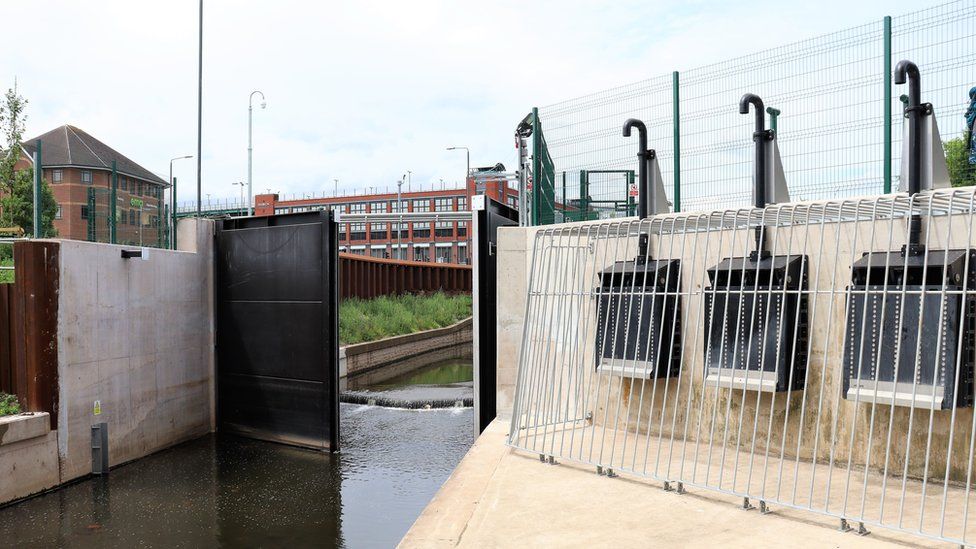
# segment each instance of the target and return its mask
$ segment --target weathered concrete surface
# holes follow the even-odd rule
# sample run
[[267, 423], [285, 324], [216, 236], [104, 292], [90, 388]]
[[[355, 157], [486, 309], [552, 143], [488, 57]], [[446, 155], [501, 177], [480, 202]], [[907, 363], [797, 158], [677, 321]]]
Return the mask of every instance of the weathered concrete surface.
[[55, 486], [59, 483], [57, 444], [57, 433], [50, 430], [50, 419], [48, 413], [38, 413], [31, 415], [19, 415], [0, 418], [0, 503], [21, 498]]
[[[472, 321], [470, 317], [451, 326], [387, 338], [381, 340], [344, 346], [340, 353], [340, 361], [344, 361], [339, 370], [349, 376], [359, 376], [372, 373], [372, 383], [391, 378], [417, 367], [438, 360], [451, 358], [464, 348], [470, 346], [472, 339]], [[387, 368], [396, 363], [397, 368]], [[447, 351], [446, 355], [438, 351]], [[412, 365], [411, 359], [416, 359]]]
[[770, 516], [737, 508], [741, 501], [696, 489], [682, 496], [663, 491], [660, 485], [622, 478], [611, 479], [596, 475], [592, 469], [563, 464], [556, 466], [543, 465], [536, 457], [516, 452], [504, 446], [508, 423], [497, 420], [487, 428], [403, 539], [399, 547], [664, 547], [890, 547], [894, 544], [911, 547], [949, 547], [879, 529], [866, 537], [838, 532], [836, 521], [806, 513], [776, 508]]
[[[91, 472], [90, 429], [93, 423], [108, 422], [110, 465], [123, 463], [211, 431], [214, 425], [213, 390], [212, 230], [211, 221], [182, 220], [179, 225], [179, 243], [182, 251], [149, 250], [148, 260], [120, 258], [120, 250], [130, 247], [61, 240], [61, 279], [59, 311], [59, 414], [58, 447], [61, 463], [61, 483]], [[100, 413], [96, 414], [95, 401], [100, 403]]]

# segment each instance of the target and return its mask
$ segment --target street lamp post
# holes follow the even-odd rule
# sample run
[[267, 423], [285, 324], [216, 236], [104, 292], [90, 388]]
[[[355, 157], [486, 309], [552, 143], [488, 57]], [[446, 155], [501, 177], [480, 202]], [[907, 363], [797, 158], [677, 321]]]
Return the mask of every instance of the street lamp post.
[[401, 196], [403, 181], [402, 179], [397, 182], [397, 211], [399, 214], [399, 221], [397, 225], [397, 259], [406, 259], [406, 255], [402, 250], [402, 242], [401, 238], [402, 232], [402, 212], [403, 206]]
[[470, 175], [470, 151], [468, 147], [462, 146], [453, 146], [446, 149], [450, 151], [462, 149], [466, 151], [466, 174], [464, 180], [466, 185], [467, 180]]
[[249, 97], [248, 118], [248, 171], [247, 188], [248, 192], [247, 209], [247, 216], [253, 215], [252, 206], [253, 197], [252, 186], [252, 153], [253, 149], [252, 142], [252, 130], [253, 98], [255, 94], [259, 94], [263, 100], [260, 105], [261, 109], [267, 108], [264, 94], [259, 89], [251, 92]]
[[238, 186], [238, 184], [241, 188], [241, 198], [242, 208], [241, 207], [242, 214], [245, 210], [244, 203], [244, 194], [245, 182], [233, 182], [232, 185]]
[[186, 155], [184, 156], [175, 157], [170, 160], [169, 171], [169, 182], [171, 185], [170, 196], [172, 221], [170, 230], [171, 234], [172, 249], [176, 249], [176, 226], [177, 214], [176, 207], [177, 203], [176, 198], [176, 183], [173, 177], [173, 165], [174, 161], [193, 158], [193, 155]]

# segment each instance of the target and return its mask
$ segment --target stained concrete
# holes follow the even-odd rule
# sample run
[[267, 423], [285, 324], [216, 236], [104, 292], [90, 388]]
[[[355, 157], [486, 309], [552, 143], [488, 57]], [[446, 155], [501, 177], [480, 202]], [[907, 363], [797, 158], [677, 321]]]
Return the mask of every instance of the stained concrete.
[[545, 465], [536, 457], [505, 447], [508, 423], [497, 420], [486, 429], [401, 542], [399, 547], [710, 547], [952, 547], [879, 529], [864, 537], [838, 531], [836, 520], [775, 507], [770, 515], [739, 509], [740, 500], [694, 489], [683, 495], [663, 491], [660, 484], [620, 477], [612, 479], [596, 475], [593, 469], [571, 464]]
[[20, 498], [56, 486], [59, 482], [59, 476], [56, 432], [51, 432], [49, 413], [36, 413], [35, 414], [10, 416], [0, 418], [0, 503]]

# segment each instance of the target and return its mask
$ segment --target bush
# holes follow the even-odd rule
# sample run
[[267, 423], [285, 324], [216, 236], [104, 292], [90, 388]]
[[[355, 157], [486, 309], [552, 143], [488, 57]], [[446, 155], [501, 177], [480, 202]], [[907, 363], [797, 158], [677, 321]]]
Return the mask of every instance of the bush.
[[416, 295], [386, 296], [369, 300], [352, 298], [344, 300], [340, 306], [339, 319], [340, 344], [352, 344], [449, 326], [471, 315], [472, 301], [470, 295], [458, 295], [452, 296], [439, 292], [434, 294]]
[[20, 413], [20, 406], [16, 396], [4, 393], [0, 393], [0, 416], [12, 415]]

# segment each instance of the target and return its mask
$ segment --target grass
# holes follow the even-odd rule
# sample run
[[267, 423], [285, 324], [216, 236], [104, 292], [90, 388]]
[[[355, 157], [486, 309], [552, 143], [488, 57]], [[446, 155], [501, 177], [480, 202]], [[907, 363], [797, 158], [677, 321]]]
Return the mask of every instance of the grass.
[[344, 345], [365, 342], [437, 328], [445, 327], [471, 316], [472, 302], [470, 295], [449, 295], [439, 292], [433, 294], [421, 295], [386, 296], [369, 300], [364, 300], [353, 298], [342, 301], [339, 313], [340, 343]]
[[[14, 283], [14, 271], [10, 270], [0, 270], [0, 283]], [[13, 259], [0, 259], [0, 266], [13, 266]]]
[[18, 414], [21, 410], [16, 396], [0, 392], [0, 417], [8, 415]]

